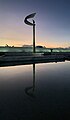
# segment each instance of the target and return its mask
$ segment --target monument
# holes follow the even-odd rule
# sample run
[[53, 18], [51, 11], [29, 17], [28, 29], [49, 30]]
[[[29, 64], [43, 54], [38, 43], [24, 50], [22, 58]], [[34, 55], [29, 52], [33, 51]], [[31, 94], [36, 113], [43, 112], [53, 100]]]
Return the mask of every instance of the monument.
[[28, 25], [33, 26], [33, 53], [35, 53], [35, 21], [33, 19], [33, 23], [32, 23], [27, 20], [34, 17], [36, 13], [33, 13], [25, 17], [24, 22]]

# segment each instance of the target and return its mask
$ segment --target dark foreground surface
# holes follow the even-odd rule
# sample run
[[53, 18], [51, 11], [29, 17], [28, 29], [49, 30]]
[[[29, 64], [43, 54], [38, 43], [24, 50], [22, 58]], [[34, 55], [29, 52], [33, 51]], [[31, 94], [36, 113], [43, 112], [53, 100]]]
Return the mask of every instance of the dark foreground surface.
[[70, 62], [61, 62], [59, 63], [46, 63], [42, 64], [24, 65], [16, 66], [4, 67], [0, 67], [0, 120], [38, 120], [55, 120], [53, 119], [60, 120], [66, 120], [70, 119]]

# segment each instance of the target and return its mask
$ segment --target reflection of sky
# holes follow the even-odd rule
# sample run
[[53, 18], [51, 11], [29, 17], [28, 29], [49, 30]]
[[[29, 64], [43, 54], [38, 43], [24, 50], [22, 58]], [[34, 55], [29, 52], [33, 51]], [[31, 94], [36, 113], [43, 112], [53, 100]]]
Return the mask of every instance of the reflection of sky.
[[[70, 73], [69, 73], [70, 69], [70, 62], [66, 61], [68, 62], [60, 62], [54, 63], [56, 62], [52, 63], [49, 63], [35, 64], [35, 67], [36, 75], [38, 75], [39, 77], [43, 76], [41, 77], [48, 77], [46, 76], [51, 77], [50, 75], [57, 76], [62, 76], [62, 74], [65, 78], [65, 73], [66, 74], [69, 74], [67, 75], [66, 76], [66, 77], [69, 76], [70, 76]], [[32, 76], [33, 72], [33, 64], [31, 65], [24, 65], [16, 66], [12, 67], [14, 66], [8, 67], [0, 67], [0, 81], [7, 80], [7, 81], [11, 79], [13, 81], [18, 79], [20, 82], [21, 79], [25, 80], [26, 78], [30, 79], [33, 75]]]
[[[32, 65], [28, 66], [30, 65], [24, 66], [19, 65], [21, 66], [16, 66], [12, 67], [14, 66], [8, 67], [1, 67], [0, 70], [1, 70], [0, 73], [0, 80], [7, 80], [12, 79], [13, 82], [14, 80], [23, 78], [23, 75], [25, 79], [25, 76], [29, 77], [32, 71]], [[28, 76], [27, 76], [27, 75], [28, 74]]]
[[[45, 64], [45, 63], [38, 65], [36, 65], [36, 69], [37, 67], [36, 71], [38, 76], [41, 76], [45, 78], [49, 81], [49, 78], [51, 78], [51, 79], [56, 81], [57, 80], [58, 80], [60, 77], [60, 81], [61, 80], [64, 80], [69, 77], [70, 79], [70, 72], [69, 74], [70, 67], [69, 69], [70, 65], [70, 62], [58, 62], [56, 63], [50, 63], [46, 64], [48, 63]], [[57, 78], [58, 78], [58, 79], [55, 79]], [[63, 78], [64, 78], [64, 79], [63, 79]]]
[[32, 44], [32, 38], [31, 34], [32, 32], [31, 27], [25, 25], [23, 22], [24, 17], [30, 13], [35, 12], [37, 13], [35, 18], [37, 26], [35, 27], [37, 28], [36, 33], [36, 39], [37, 44], [38, 44], [50, 47], [63, 46], [69, 46], [70, 42], [70, 1], [68, 0], [34, 0], [36, 1], [30, 0], [11, 0], [0, 0], [0, 45], [5, 45], [6, 43], [10, 45], [13, 45], [20, 46], [24, 44]]
[[14, 66], [8, 67], [1, 67], [0, 70], [0, 91], [2, 89], [7, 90], [7, 89], [11, 90], [12, 88], [12, 90], [16, 89], [20, 90], [19, 89], [25, 88], [23, 87], [31, 83], [32, 81], [32, 65], [26, 65], [28, 66], [24, 65], [24, 66], [19, 65], [21, 66], [16, 66], [12, 67]]
[[[47, 115], [49, 119], [55, 118], [60, 119], [66, 115], [68, 115], [64, 113], [69, 113], [70, 116], [70, 113], [70, 74], [70, 62], [64, 62], [60, 63], [52, 63], [48, 64], [48, 63], [41, 64], [37, 64], [35, 65], [36, 67], [35, 87], [35, 91], [33, 93], [35, 97], [28, 96], [25, 91], [26, 88], [32, 87], [33, 83], [32, 78], [33, 78], [32, 74], [33, 66], [31, 65], [19, 66], [2, 68], [1, 66], [0, 71], [0, 108], [1, 112], [0, 117], [2, 120], [6, 119], [7, 120], [11, 119], [13, 120], [14, 118], [17, 119], [23, 119], [30, 120], [34, 118], [39, 120], [45, 118], [47, 119]], [[29, 89], [28, 93], [32, 93], [31, 89]]]
[[[55, 89], [64, 89], [65, 86], [66, 88], [69, 87], [70, 83], [70, 62], [62, 62], [60, 63], [52, 63], [48, 64], [50, 63], [36, 64], [35, 67], [35, 85], [38, 90], [38, 87], [40, 91], [41, 89], [41, 91], [46, 89], [47, 86], [47, 89], [51, 89], [49, 88], [51, 87]], [[7, 67], [1, 67], [0, 70], [0, 90], [14, 90], [12, 91], [17, 90], [19, 93], [19, 91], [28, 87], [32, 86], [33, 82], [33, 65], [21, 65], [23, 66]]]
[[36, 65], [36, 85], [35, 85], [37, 88], [39, 92], [38, 95], [40, 94], [41, 95], [43, 96], [41, 97], [46, 96], [44, 97], [49, 96], [50, 98], [50, 92], [53, 99], [53, 96], [61, 96], [61, 93], [64, 97], [66, 91], [66, 93], [69, 92], [70, 94], [70, 71], [69, 73], [70, 69], [70, 62], [62, 62], [60, 63], [54, 63], [44, 64]]

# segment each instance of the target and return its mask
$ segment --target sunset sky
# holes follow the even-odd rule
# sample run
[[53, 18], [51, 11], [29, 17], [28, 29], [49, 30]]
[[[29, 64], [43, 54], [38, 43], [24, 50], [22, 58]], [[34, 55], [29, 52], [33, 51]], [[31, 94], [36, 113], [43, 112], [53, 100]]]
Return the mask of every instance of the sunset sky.
[[0, 46], [5, 46], [7, 44], [12, 46], [12, 45], [16, 46], [20, 46], [28, 44], [32, 45], [32, 27], [25, 24], [24, 22], [24, 18], [28, 15], [32, 13], [36, 12], [36, 17], [35, 15], [34, 19], [36, 22], [36, 45], [42, 45], [48, 47], [69, 47], [70, 45], [70, 0], [0, 0]]

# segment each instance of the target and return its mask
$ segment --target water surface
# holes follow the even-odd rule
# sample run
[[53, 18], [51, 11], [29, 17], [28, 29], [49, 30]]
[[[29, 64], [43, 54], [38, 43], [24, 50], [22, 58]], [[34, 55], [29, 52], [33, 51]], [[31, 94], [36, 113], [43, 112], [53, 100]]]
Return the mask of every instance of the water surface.
[[35, 119], [42, 120], [63, 119], [70, 114], [70, 62], [61, 62], [59, 63], [46, 63], [40, 64], [26, 65], [16, 66], [4, 67], [0, 67], [0, 119], [3, 120], [31, 120]]

